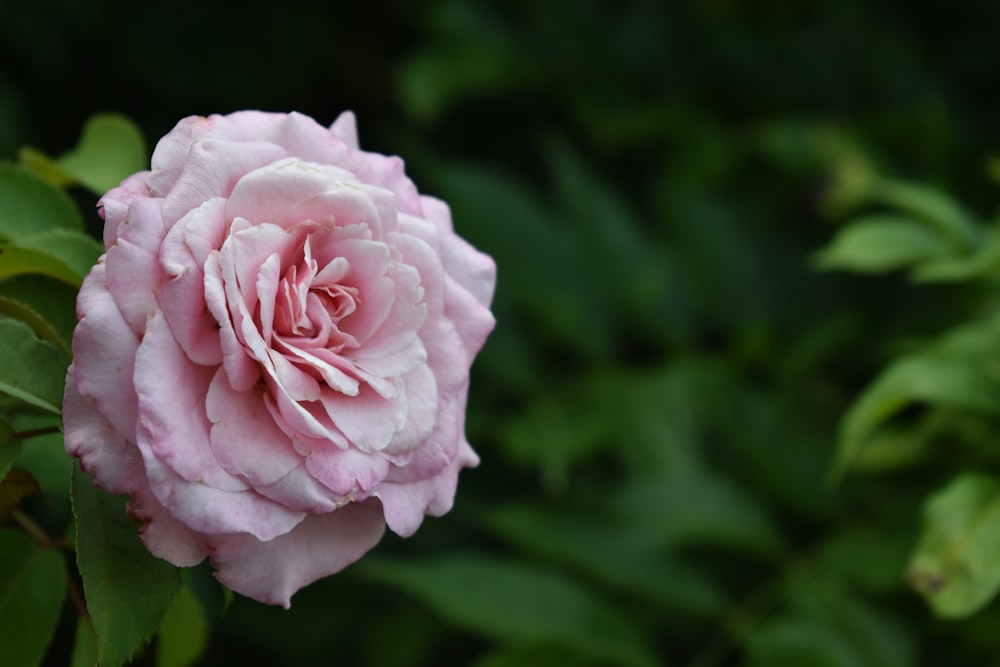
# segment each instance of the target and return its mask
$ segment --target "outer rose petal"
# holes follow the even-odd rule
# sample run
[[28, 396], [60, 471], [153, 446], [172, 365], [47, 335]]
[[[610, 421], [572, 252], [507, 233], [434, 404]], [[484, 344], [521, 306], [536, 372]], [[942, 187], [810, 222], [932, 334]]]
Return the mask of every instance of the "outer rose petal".
[[374, 494], [381, 500], [385, 510], [385, 520], [391, 530], [402, 537], [408, 537], [417, 531], [425, 515], [440, 516], [448, 512], [451, 508], [454, 500], [459, 470], [463, 467], [474, 467], [480, 461], [467, 442], [463, 441], [460, 445], [459, 455], [441, 472], [431, 477], [409, 482], [382, 482]]
[[[73, 344], [78, 390], [82, 395], [87, 396], [120, 436], [134, 442], [137, 414], [137, 396], [130, 378], [139, 341], [136, 335], [129, 327], [107, 289], [104, 264], [98, 263], [84, 280], [77, 301], [78, 314], [82, 317], [74, 333]], [[68, 424], [72, 427], [76, 424], [71, 419]]]
[[79, 458], [83, 470], [99, 481], [98, 485], [112, 493], [131, 493], [143, 485], [145, 476], [140, 455], [133, 445], [127, 442], [97, 410], [91, 401], [81, 396], [77, 387], [75, 368], [71, 364], [67, 373], [62, 411], [65, 425], [64, 432], [65, 448], [69, 454]]
[[311, 515], [291, 532], [265, 543], [245, 535], [223, 536], [212, 540], [212, 561], [218, 580], [233, 590], [263, 602], [290, 607], [291, 596], [299, 589], [318, 579], [341, 570], [358, 559], [378, 543], [384, 531], [384, 523], [378, 502], [370, 501], [362, 503], [352, 503], [328, 514]]

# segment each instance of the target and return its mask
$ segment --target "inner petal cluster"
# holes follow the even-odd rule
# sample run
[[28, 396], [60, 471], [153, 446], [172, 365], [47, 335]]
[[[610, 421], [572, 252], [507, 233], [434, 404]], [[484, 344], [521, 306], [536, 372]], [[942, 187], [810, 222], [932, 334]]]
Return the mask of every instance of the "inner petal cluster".
[[337, 256], [321, 268], [312, 251], [313, 234], [305, 237], [302, 249], [296, 253], [301, 259], [287, 268], [278, 285], [273, 320], [273, 333], [285, 343], [302, 348], [322, 348], [338, 354], [346, 347], [358, 348], [358, 341], [339, 327], [340, 322], [356, 312], [361, 302], [360, 289], [348, 282], [352, 266], [345, 257]]

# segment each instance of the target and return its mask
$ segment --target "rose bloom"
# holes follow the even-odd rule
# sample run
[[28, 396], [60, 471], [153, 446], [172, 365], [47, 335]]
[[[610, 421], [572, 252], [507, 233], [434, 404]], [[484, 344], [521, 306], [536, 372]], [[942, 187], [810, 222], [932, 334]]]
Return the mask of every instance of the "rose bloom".
[[495, 283], [495, 263], [455, 234], [446, 203], [419, 194], [399, 159], [359, 150], [353, 114], [343, 113], [328, 130], [304, 115], [246, 112], [184, 119], [156, 145], [150, 171], [133, 175], [101, 199], [106, 251], [82, 284], [64, 401], [65, 446], [102, 489], [130, 496], [129, 512], [142, 522], [140, 534], [150, 552], [178, 566], [191, 566], [209, 557], [223, 585], [262, 602], [288, 607], [293, 592], [355, 561], [379, 541], [386, 525], [401, 537], [413, 534], [426, 514], [438, 516], [451, 509], [459, 469], [479, 462], [463, 434], [470, 365], [494, 324], [489, 307]]

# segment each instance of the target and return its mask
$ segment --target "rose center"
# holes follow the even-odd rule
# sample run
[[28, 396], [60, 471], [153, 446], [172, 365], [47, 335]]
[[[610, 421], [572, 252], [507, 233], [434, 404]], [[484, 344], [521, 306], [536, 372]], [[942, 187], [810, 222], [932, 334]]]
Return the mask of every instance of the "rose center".
[[312, 255], [310, 241], [308, 236], [301, 250], [301, 261], [290, 266], [279, 283], [274, 315], [274, 332], [285, 339], [294, 338], [299, 347], [322, 347], [338, 352], [346, 345], [356, 344], [353, 337], [341, 331], [338, 324], [357, 310], [362, 302], [358, 288], [345, 283], [350, 271], [350, 264], [344, 257], [337, 257], [321, 268]]

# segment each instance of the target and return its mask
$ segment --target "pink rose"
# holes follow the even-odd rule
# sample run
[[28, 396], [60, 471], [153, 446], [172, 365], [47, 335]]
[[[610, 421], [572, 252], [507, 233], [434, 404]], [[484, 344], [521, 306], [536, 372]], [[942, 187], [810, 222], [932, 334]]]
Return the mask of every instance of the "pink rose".
[[296, 590], [355, 561], [379, 541], [386, 525], [401, 536], [413, 534], [426, 514], [440, 516], [452, 506], [459, 469], [479, 462], [463, 434], [470, 365], [494, 324], [489, 307], [495, 283], [495, 263], [456, 235], [445, 203], [419, 194], [399, 159], [359, 150], [353, 114], [345, 113], [327, 130], [305, 115], [249, 112], [182, 120], [155, 148], [151, 171], [133, 175], [101, 199], [106, 252], [82, 284], [64, 403], [65, 446], [105, 490], [130, 495], [129, 512], [144, 522], [140, 533], [150, 552], [179, 566], [191, 566], [209, 556], [222, 584], [259, 601], [287, 606]]

